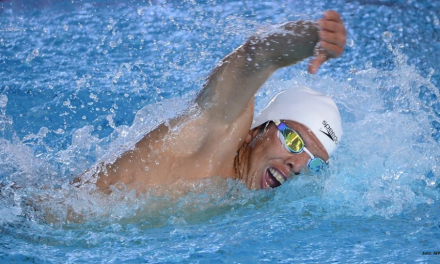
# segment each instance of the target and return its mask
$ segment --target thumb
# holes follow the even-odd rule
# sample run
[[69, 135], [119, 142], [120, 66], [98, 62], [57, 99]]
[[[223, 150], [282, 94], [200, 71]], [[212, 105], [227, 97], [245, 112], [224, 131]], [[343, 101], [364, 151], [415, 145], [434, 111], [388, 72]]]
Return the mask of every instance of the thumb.
[[315, 74], [318, 70], [321, 65], [327, 60], [327, 56], [323, 53], [319, 53], [309, 62], [308, 67], [308, 72], [312, 74]]

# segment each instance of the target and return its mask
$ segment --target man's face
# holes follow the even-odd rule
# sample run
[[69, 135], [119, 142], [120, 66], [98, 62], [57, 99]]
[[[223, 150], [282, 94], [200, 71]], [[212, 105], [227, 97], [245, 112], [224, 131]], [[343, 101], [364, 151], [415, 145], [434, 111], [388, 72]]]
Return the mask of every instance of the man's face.
[[[268, 189], [277, 187], [294, 174], [298, 174], [307, 169], [307, 163], [311, 157], [304, 151], [300, 153], [291, 153], [283, 146], [277, 135], [278, 130], [272, 121], [263, 133], [254, 132], [253, 137], [249, 145], [250, 151], [248, 162], [248, 172], [243, 179], [247, 187], [251, 189]], [[283, 122], [291, 128], [299, 133], [303, 139], [308, 150], [315, 156], [327, 161], [329, 156], [320, 142], [313, 133], [305, 126], [297, 122], [286, 120]]]

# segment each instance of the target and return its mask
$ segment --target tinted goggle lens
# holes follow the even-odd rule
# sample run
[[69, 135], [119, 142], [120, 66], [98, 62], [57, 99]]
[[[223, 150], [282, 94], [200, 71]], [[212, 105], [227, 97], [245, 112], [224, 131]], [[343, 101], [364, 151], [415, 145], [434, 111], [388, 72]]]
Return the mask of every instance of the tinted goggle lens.
[[326, 163], [321, 159], [317, 157], [316, 157], [312, 159], [311, 159], [308, 164], [308, 167], [311, 171], [316, 172], [317, 172], [323, 169]]
[[288, 147], [290, 151], [294, 153], [301, 153], [304, 147], [304, 143], [302, 139], [297, 132], [294, 131], [288, 128], [286, 129], [284, 129], [282, 133], [283, 134], [286, 146]]

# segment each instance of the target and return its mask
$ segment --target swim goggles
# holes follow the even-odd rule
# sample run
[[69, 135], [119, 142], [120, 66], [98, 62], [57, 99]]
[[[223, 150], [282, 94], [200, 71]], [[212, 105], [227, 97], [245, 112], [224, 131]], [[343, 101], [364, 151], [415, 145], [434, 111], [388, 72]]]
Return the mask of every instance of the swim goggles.
[[305, 146], [304, 140], [301, 137], [299, 133], [289, 127], [284, 123], [278, 120], [272, 120], [277, 127], [278, 131], [278, 136], [282, 144], [289, 152], [293, 153], [298, 154], [304, 151], [310, 156], [307, 166], [312, 172], [318, 172], [328, 163], [318, 157], [315, 157]]

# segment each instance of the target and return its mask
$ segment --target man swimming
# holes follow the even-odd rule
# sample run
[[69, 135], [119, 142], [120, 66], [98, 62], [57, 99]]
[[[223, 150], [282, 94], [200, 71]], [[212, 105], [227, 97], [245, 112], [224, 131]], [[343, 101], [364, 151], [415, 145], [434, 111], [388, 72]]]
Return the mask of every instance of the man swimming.
[[166, 124], [162, 124], [146, 135], [130, 150], [121, 155], [114, 163], [101, 165], [96, 177], [79, 177], [74, 183], [79, 185], [92, 181], [102, 192], [109, 192], [111, 186], [121, 182], [129, 189], [142, 193], [154, 186], [171, 184], [179, 180], [191, 180], [218, 176], [240, 180], [250, 189], [270, 189], [283, 184], [288, 178], [305, 170], [317, 171], [326, 165], [330, 155], [336, 146], [342, 134], [340, 116], [335, 104], [330, 98], [306, 88], [292, 88], [278, 95], [253, 121], [254, 107], [254, 94], [277, 69], [295, 64], [309, 57], [315, 56], [309, 64], [308, 71], [314, 75], [322, 64], [330, 58], [338, 57], [342, 54], [346, 39], [346, 31], [339, 14], [333, 11], [327, 11], [317, 23], [302, 21], [286, 23], [269, 32], [255, 35], [223, 59], [212, 72], [195, 101], [195, 106], [182, 115]]

